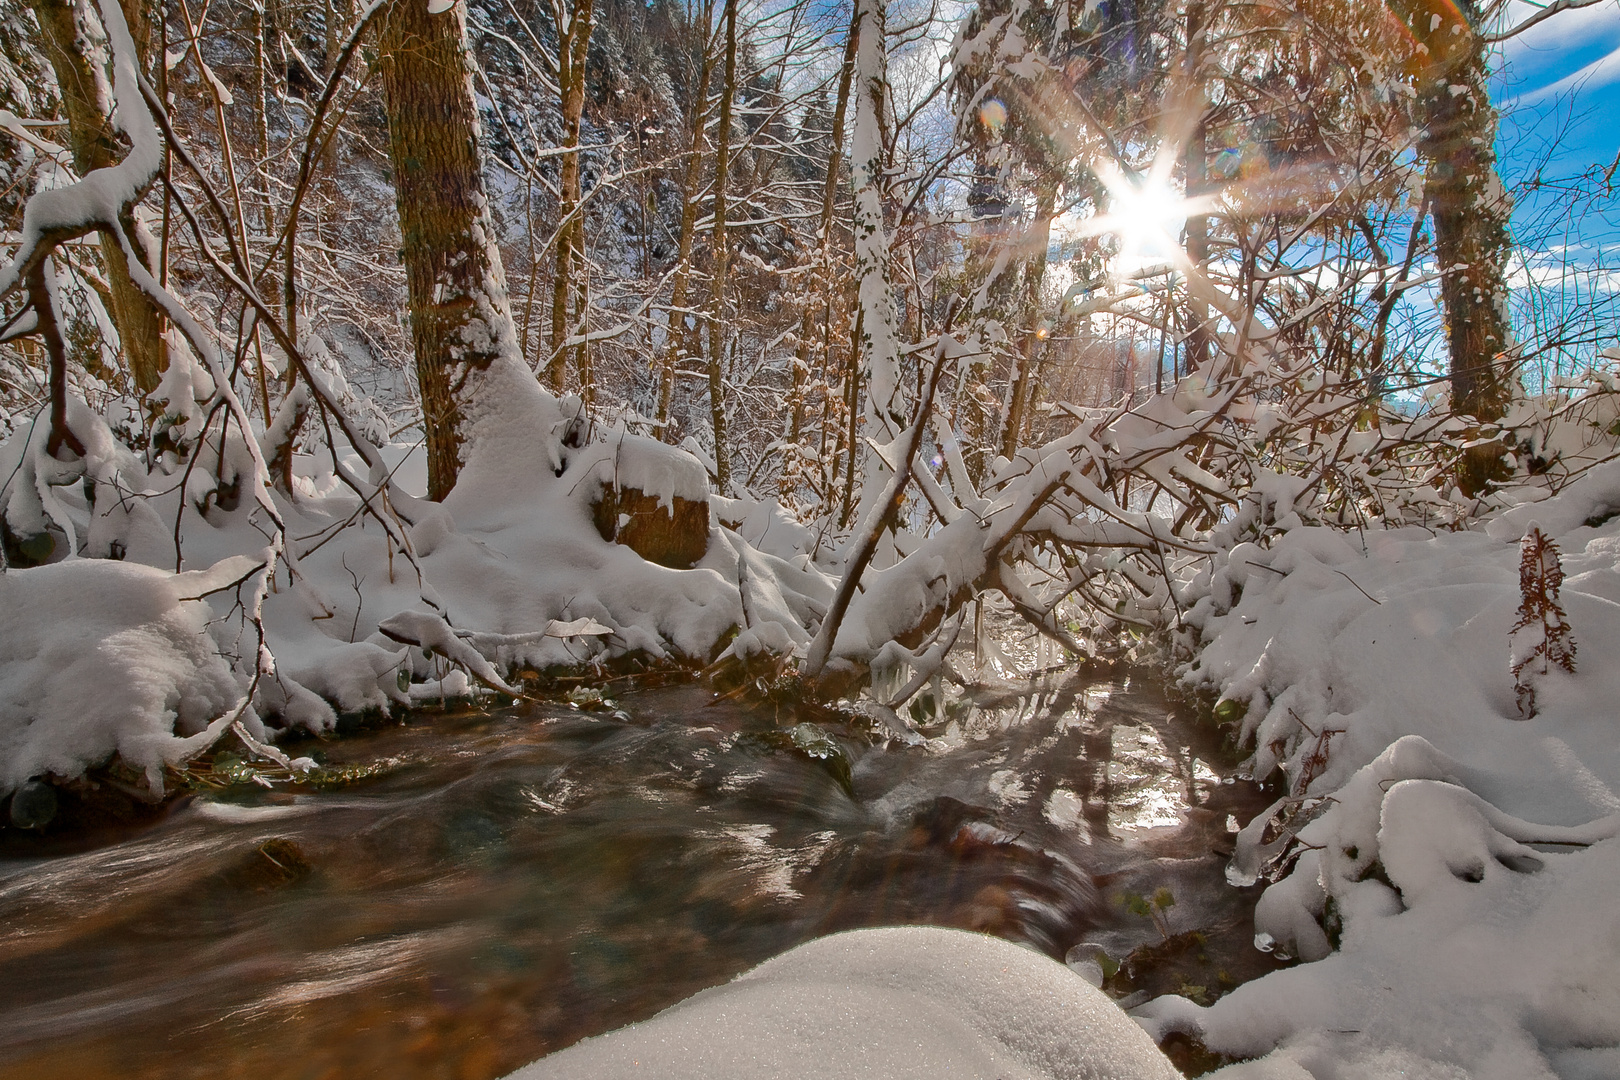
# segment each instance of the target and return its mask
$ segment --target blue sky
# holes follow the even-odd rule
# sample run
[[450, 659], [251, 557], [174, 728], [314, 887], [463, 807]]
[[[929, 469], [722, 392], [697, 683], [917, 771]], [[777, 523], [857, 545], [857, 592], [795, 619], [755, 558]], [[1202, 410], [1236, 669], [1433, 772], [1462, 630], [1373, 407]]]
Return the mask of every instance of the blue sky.
[[[1620, 149], [1620, 0], [1607, 0], [1593, 7], [1562, 12], [1502, 46], [1503, 54], [1497, 79], [1496, 96], [1503, 115], [1500, 145], [1504, 178], [1511, 182], [1535, 166], [1543, 145], [1562, 131], [1561, 143], [1550, 159], [1547, 176], [1574, 175], [1593, 164], [1610, 165]], [[1524, 0], [1513, 0], [1507, 16], [1516, 24], [1533, 14], [1537, 8]], [[1592, 223], [1593, 229], [1612, 232], [1616, 223]]]
[[[1510, 186], [1539, 170], [1546, 179], [1573, 178], [1594, 167], [1607, 169], [1620, 151], [1620, 0], [1605, 0], [1591, 7], [1561, 12], [1502, 45], [1493, 94], [1503, 117], [1498, 142], [1502, 177]], [[1509, 269], [1520, 333], [1527, 340], [1564, 338], [1570, 344], [1530, 358], [1525, 375], [1534, 390], [1552, 369], [1572, 371], [1593, 362], [1597, 351], [1613, 342], [1618, 305], [1616, 264], [1620, 259], [1620, 200], [1582, 209], [1573, 191], [1553, 188], [1522, 196], [1515, 209], [1512, 229], [1523, 259]], [[1534, 14], [1542, 1], [1512, 0], [1505, 17], [1515, 26]], [[1524, 287], [1538, 279], [1547, 290]]]

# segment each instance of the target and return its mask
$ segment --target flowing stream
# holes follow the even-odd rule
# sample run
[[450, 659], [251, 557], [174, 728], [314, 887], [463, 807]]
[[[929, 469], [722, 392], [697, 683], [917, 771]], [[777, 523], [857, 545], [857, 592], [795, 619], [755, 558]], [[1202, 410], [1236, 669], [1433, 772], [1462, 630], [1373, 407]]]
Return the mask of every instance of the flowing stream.
[[1251, 947], [1253, 891], [1230, 889], [1221, 876], [1231, 831], [1269, 801], [1223, 757], [1218, 734], [1182, 716], [1158, 689], [1122, 675], [1104, 683], [1052, 674], [1023, 688], [955, 700], [922, 746], [881, 738], [869, 724], [818, 715], [813, 727], [781, 708], [720, 700], [695, 684], [625, 693], [601, 710], [532, 704], [488, 714], [417, 714], [403, 724], [302, 747], [344, 782], [290, 789], [243, 784], [185, 800], [158, 822], [86, 852], [53, 855], [13, 844], [0, 862], [0, 1078], [191, 1077], [225, 1078], [492, 1077], [579, 1039], [639, 1019], [811, 937], [857, 926], [928, 922], [987, 931], [1061, 957], [1086, 941], [1117, 961], [1136, 948], [1143, 958], [1109, 984], [1114, 993], [1179, 991], [1210, 997], [1277, 964]]

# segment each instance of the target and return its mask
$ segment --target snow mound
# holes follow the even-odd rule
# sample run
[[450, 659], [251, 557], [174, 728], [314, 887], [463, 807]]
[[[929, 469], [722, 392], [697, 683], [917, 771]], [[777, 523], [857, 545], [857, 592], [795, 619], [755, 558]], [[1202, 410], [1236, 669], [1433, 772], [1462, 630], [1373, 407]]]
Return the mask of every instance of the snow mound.
[[673, 508], [675, 498], [696, 502], [706, 501], [709, 497], [708, 478], [703, 465], [692, 454], [649, 438], [620, 430], [608, 432], [602, 441], [588, 445], [569, 464], [570, 475], [577, 478], [588, 476], [617, 490], [634, 489], [657, 501], [665, 509]]
[[1143, 1032], [1111, 1000], [1063, 966], [1027, 949], [986, 935], [933, 927], [897, 927], [848, 932], [817, 939], [766, 962], [726, 985], [704, 991], [644, 1022], [589, 1040], [523, 1068], [509, 1080], [555, 1080], [656, 1075], [664, 1080], [793, 1077], [939, 1080], [944, 1077], [994, 1077], [1006, 1080], [1175, 1080], [1179, 1075]]
[[[0, 573], [0, 734], [0, 798], [34, 775], [74, 776], [116, 754], [132, 767], [143, 770], [153, 791], [162, 791], [162, 770], [202, 750], [228, 725], [244, 702], [245, 690], [208, 632], [213, 610], [199, 597], [253, 572], [255, 560], [236, 556], [206, 570], [175, 574], [144, 565], [106, 560], [79, 560]], [[267, 737], [250, 711], [242, 717], [257, 739]]]

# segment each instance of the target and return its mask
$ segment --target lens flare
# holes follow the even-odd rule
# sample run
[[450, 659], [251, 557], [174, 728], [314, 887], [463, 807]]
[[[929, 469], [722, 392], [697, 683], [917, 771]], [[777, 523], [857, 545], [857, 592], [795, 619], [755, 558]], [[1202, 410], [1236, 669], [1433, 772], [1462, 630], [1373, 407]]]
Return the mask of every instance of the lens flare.
[[982, 103], [979, 110], [979, 118], [992, 135], [999, 135], [1007, 120], [1008, 115], [1007, 110], [1003, 103], [993, 98]]

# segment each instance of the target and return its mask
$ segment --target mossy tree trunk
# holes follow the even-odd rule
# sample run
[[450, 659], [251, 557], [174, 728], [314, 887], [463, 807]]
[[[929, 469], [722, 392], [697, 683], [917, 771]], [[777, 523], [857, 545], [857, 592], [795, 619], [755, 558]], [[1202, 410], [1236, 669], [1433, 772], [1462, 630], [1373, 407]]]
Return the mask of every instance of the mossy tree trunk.
[[429, 498], [440, 500], [453, 488], [464, 459], [471, 421], [469, 405], [484, 371], [516, 348], [481, 168], [477, 115], [465, 43], [465, 9], [461, 2], [438, 14], [429, 14], [429, 0], [395, 0], [384, 20], [380, 43], [380, 63], [389, 129], [389, 141], [408, 287], [408, 301], [427, 445]]
[[[1424, 129], [1417, 148], [1426, 166], [1425, 193], [1434, 227], [1437, 261], [1444, 272], [1441, 294], [1447, 329], [1452, 408], [1455, 413], [1490, 422], [1504, 417], [1518, 384], [1510, 356], [1511, 336], [1505, 266], [1509, 251], [1511, 202], [1497, 174], [1494, 144], [1497, 115], [1489, 100], [1486, 52], [1476, 0], [1404, 0], [1402, 13], [1420, 49], [1414, 62], [1418, 120]], [[1459, 471], [1459, 485], [1470, 494], [1479, 492], [1495, 470], [1498, 455], [1488, 446], [1466, 455]]]

